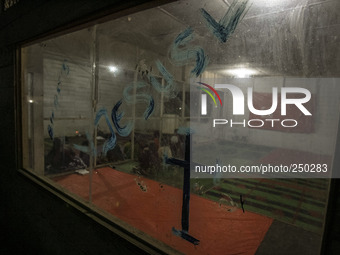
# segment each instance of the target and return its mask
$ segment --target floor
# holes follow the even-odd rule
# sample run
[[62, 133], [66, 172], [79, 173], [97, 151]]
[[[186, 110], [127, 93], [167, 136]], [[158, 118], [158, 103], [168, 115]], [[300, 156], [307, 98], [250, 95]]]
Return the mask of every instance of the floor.
[[[199, 186], [200, 188], [197, 194], [217, 202], [227, 196], [235, 202], [239, 204], [241, 194], [244, 201], [244, 206], [245, 210], [268, 216], [274, 219], [300, 228], [317, 234], [321, 234], [323, 230], [323, 224], [326, 210], [329, 184], [329, 179], [301, 178], [281, 178], [261, 179], [249, 178], [227, 179], [219, 179], [217, 183], [210, 179], [198, 179], [193, 182], [192, 186]], [[316, 164], [324, 164], [331, 165], [331, 156], [291, 150], [272, 148], [268, 147], [228, 142], [224, 144], [216, 145], [221, 147], [213, 150], [227, 151], [230, 156], [230, 160], [223, 162], [233, 165], [243, 165], [270, 164], [274, 165], [281, 164], [287, 165], [291, 163]], [[202, 146], [200, 149], [207, 159], [211, 159], [210, 150], [209, 146]]]
[[223, 181], [217, 186], [206, 192], [204, 196], [214, 201], [218, 201], [222, 198], [224, 194], [228, 194], [233, 200], [238, 202], [241, 193], [243, 196], [245, 210], [258, 213], [289, 224], [314, 233], [321, 234], [323, 230], [323, 223], [325, 215], [328, 181], [325, 179], [272, 179], [229, 179]]
[[295, 226], [278, 221], [274, 220], [266, 235], [261, 244], [256, 252], [256, 255], [306, 255], [319, 255], [321, 246], [320, 247], [321, 237], [319, 234], [312, 233]]
[[[137, 162], [128, 162], [98, 169], [93, 176], [93, 202], [99, 207], [118, 217], [139, 229], [186, 254], [254, 254], [258, 255], [267, 254], [319, 254], [323, 229], [323, 224], [326, 210], [329, 179], [250, 179], [220, 179], [217, 184], [215, 179], [191, 179], [190, 222], [189, 233], [200, 239], [201, 243], [196, 247], [171, 233], [171, 228], [181, 229], [181, 209], [183, 176], [181, 168], [163, 168], [154, 175], [143, 177], [131, 169], [139, 168]], [[305, 163], [323, 163], [330, 164], [331, 158], [326, 155], [316, 155], [309, 153], [243, 144], [220, 144], [229, 151], [232, 165], [281, 162], [287, 164], [291, 161]], [[83, 198], [88, 200], [89, 177], [72, 174], [55, 178], [59, 184]], [[242, 194], [243, 207], [239, 201]], [[204, 146], [205, 151], [210, 147]]]
[[[173, 234], [172, 227], [181, 231], [182, 190], [171, 186], [135, 175], [124, 173], [107, 167], [99, 169], [93, 174], [92, 197], [93, 203], [100, 208], [118, 217], [138, 229], [176, 249], [185, 254], [255, 254], [273, 221], [271, 218], [248, 211], [244, 213], [241, 209], [232, 210], [227, 206], [222, 206], [218, 203], [194, 194], [190, 197], [190, 219], [189, 234], [200, 240], [200, 245], [195, 245]], [[87, 200], [89, 175], [72, 174], [53, 179], [63, 187]]]

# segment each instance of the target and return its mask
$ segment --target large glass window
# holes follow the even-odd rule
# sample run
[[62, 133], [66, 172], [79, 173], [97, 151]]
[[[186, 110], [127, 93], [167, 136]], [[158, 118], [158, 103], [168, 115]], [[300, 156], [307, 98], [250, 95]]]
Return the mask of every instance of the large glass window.
[[156, 7], [22, 47], [22, 121], [23, 167], [101, 212], [114, 222], [121, 222], [154, 240], [174, 251], [186, 254], [264, 254], [273, 240], [283, 241], [288, 253], [298, 240], [282, 239], [290, 233], [303, 233], [306, 241], [314, 239], [312, 252], [319, 253], [328, 198], [329, 178], [340, 176], [332, 167], [339, 120], [339, 40], [338, 1], [267, 1], [227, 0], [201, 1], [187, 0]]

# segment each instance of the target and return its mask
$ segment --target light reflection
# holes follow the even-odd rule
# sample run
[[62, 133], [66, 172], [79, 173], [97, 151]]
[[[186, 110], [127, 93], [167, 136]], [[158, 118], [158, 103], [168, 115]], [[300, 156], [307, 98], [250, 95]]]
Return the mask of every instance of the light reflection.
[[227, 73], [237, 78], [248, 78], [252, 76], [253, 75], [257, 74], [257, 71], [253, 69], [245, 68], [238, 68], [234, 69], [230, 69], [225, 71]]
[[119, 69], [115, 66], [108, 66], [108, 70], [113, 73], [117, 72], [118, 70]]

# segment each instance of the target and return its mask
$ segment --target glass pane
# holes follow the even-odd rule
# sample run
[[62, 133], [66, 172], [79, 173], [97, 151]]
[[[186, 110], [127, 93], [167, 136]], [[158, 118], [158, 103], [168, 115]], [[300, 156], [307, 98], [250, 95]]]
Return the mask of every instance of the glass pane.
[[298, 244], [299, 253], [319, 254], [326, 212], [330, 177], [339, 177], [332, 167], [339, 120], [339, 38], [338, 1], [293, 0], [289, 1], [250, 1], [242, 0], [204, 1], [185, 0], [146, 10], [30, 46], [23, 48], [23, 80], [24, 166], [53, 180], [75, 194], [91, 201], [93, 205], [114, 220], [120, 219], [139, 233], [161, 242], [163, 248], [188, 254], [271, 254], [275, 240], [283, 244], [285, 254], [291, 254]]
[[[114, 65], [111, 86], [116, 88], [109, 105], [103, 99], [109, 96], [100, 75], [98, 104], [105, 107], [110, 114], [114, 108], [114, 104], [122, 100], [117, 113], [126, 113], [120, 120], [123, 126], [131, 122], [133, 126], [128, 136], [123, 136], [116, 130], [117, 143], [110, 153], [123, 156], [116, 158], [103, 156], [109, 168], [97, 168], [98, 175], [112, 185], [100, 193], [101, 199], [94, 201], [99, 207], [123, 219], [132, 225], [184, 253], [206, 254], [211, 253], [224, 254], [226, 250], [238, 253], [245, 252], [244, 247], [238, 247], [236, 243], [247, 243], [251, 254], [258, 250], [265, 249], [269, 241], [261, 243], [264, 238], [282, 238], [275, 233], [282, 226], [294, 226], [281, 235], [289, 235], [289, 231], [304, 233], [309, 238], [314, 238], [316, 255], [320, 246], [323, 220], [325, 214], [329, 179], [315, 179], [328, 176], [315, 176], [310, 179], [298, 179], [280, 175], [270, 175], [271, 179], [259, 179], [254, 174], [232, 180], [228, 175], [195, 174], [192, 168], [190, 186], [185, 180], [185, 157], [185, 142], [187, 132], [192, 132], [191, 139], [193, 158], [192, 167], [196, 163], [215, 165], [247, 166], [293, 164], [302, 164], [305, 168], [321, 165], [330, 169], [335, 145], [339, 104], [338, 97], [330, 101], [329, 96], [338, 94], [335, 68], [326, 61], [319, 61], [319, 69], [310, 60], [322, 54], [322, 59], [333, 59], [323, 47], [322, 38], [329, 37], [334, 41], [334, 31], [308, 33], [317, 26], [312, 20], [317, 10], [331, 9], [334, 3], [316, 4], [311, 1], [256, 1], [251, 5], [244, 5], [247, 1], [183, 1], [145, 11], [98, 26], [99, 55], [99, 65], [107, 67], [106, 73]], [[259, 118], [249, 111], [245, 100], [245, 116], [233, 116], [233, 99], [228, 89], [217, 89], [223, 108], [219, 103], [218, 97], [201, 83], [213, 85], [221, 83], [237, 86], [247, 98], [247, 88], [252, 87], [254, 108], [261, 110], [269, 109], [272, 87], [278, 87], [278, 99], [282, 95], [281, 88], [297, 87], [307, 89], [312, 95], [306, 107], [312, 112], [312, 117], [299, 117], [300, 111], [287, 106], [288, 115], [285, 119], [297, 118], [300, 124], [296, 130], [283, 126], [274, 128], [267, 124], [262, 130], [255, 121], [249, 123], [255, 127], [213, 127], [213, 119], [226, 119], [241, 122]], [[232, 34], [226, 27], [224, 32], [229, 35], [224, 44], [222, 31], [214, 29], [210, 16], [227, 26], [235, 16], [241, 20]], [[242, 224], [243, 220], [258, 222], [252, 228], [256, 237], [251, 245], [246, 233], [238, 235], [241, 228], [229, 229], [230, 225]], [[201, 94], [207, 94], [206, 115], [201, 112]], [[154, 101], [154, 111], [146, 120], [144, 114], [150, 105], [150, 96]], [[124, 179], [128, 188], [117, 190], [115, 195], [109, 190], [116, 186], [122, 186], [119, 178]], [[207, 215], [220, 215], [222, 210], [223, 219], [217, 223]], [[300, 99], [304, 94], [288, 93], [288, 99]], [[278, 118], [279, 109], [261, 118]], [[330, 26], [338, 23], [324, 17], [322, 21]], [[164, 203], [158, 202], [162, 195], [173, 196], [177, 199], [166, 198]], [[325, 111], [331, 105], [335, 105], [330, 118]], [[191, 249], [185, 245], [191, 242], [197, 244], [197, 238], [201, 243]], [[159, 92], [157, 85], [172, 89]], [[160, 207], [152, 211], [144, 206], [152, 207], [156, 203]], [[119, 83], [121, 74], [125, 74], [126, 82]], [[172, 221], [163, 215], [166, 207]], [[182, 197], [189, 195], [188, 188], [191, 192], [190, 202]], [[138, 208], [138, 213], [131, 213], [128, 208]], [[206, 244], [208, 239], [213, 250], [208, 250]], [[287, 247], [293, 244], [294, 240], [286, 240]], [[161, 155], [177, 159], [168, 161]], [[246, 15], [237, 17], [236, 10]], [[205, 218], [209, 218], [208, 223], [201, 225]], [[225, 228], [231, 237], [226, 239]], [[287, 126], [292, 124], [289, 120], [283, 123]], [[132, 75], [126, 75], [128, 69]], [[174, 166], [170, 161], [181, 166]]]
[[[23, 136], [24, 167], [28, 168], [40, 175], [45, 176], [65, 187], [72, 192], [76, 193], [85, 199], [89, 199], [89, 177], [88, 173], [91, 161], [90, 155], [94, 149], [93, 142], [88, 143], [88, 138], [93, 137], [92, 81], [91, 49], [92, 31], [85, 29], [81, 31], [59, 37], [26, 47], [22, 49], [23, 81], [23, 122], [25, 127]], [[81, 184], [70, 183], [63, 181], [64, 177], [76, 172], [81, 180]]]

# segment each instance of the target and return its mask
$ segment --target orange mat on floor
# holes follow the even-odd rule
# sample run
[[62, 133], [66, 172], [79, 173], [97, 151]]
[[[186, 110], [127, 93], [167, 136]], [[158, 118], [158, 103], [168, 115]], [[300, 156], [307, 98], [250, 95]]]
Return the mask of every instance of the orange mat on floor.
[[[141, 177], [117, 171], [111, 168], [102, 168], [93, 173], [92, 200], [94, 204], [142, 231], [185, 254], [254, 254], [264, 237], [272, 222], [270, 218], [247, 211], [245, 202], [245, 214], [239, 209], [230, 213], [225, 206], [221, 206], [217, 203], [192, 194], [190, 198], [190, 217], [189, 234], [200, 240], [200, 244], [195, 246], [172, 233], [172, 227], [181, 230], [182, 190]], [[73, 174], [55, 179], [62, 187], [88, 200], [88, 184], [89, 176]]]

